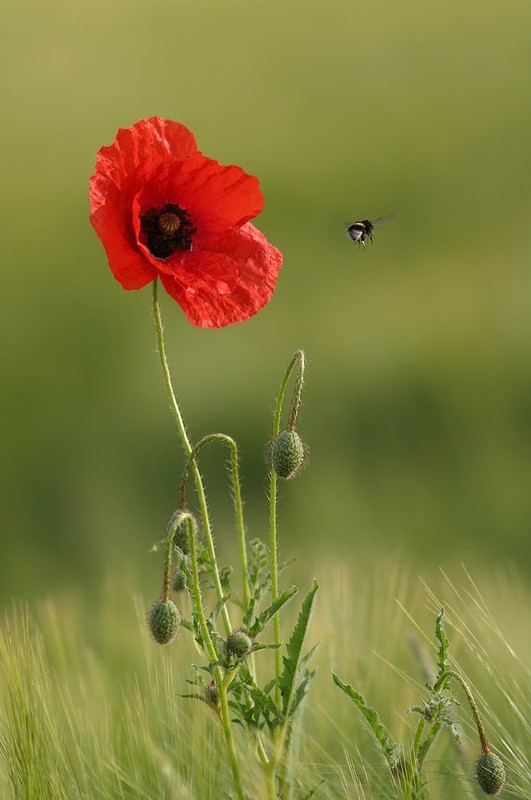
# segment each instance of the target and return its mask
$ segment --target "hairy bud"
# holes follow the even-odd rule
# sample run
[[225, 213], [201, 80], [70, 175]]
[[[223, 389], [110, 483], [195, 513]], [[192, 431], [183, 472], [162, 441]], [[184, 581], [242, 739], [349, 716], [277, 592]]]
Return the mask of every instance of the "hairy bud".
[[181, 622], [181, 615], [177, 606], [170, 600], [159, 600], [152, 605], [148, 613], [148, 628], [155, 641], [161, 645], [168, 644], [174, 641], [178, 634]]
[[177, 569], [173, 575], [171, 587], [174, 592], [180, 592], [186, 589], [186, 585], [185, 576], [183, 571], [181, 569]]
[[218, 688], [214, 680], [209, 685], [203, 689], [202, 694], [203, 699], [206, 704], [214, 710], [219, 713], [219, 704], [220, 706], [219, 693]]
[[[180, 525], [178, 522], [179, 518], [184, 514], [179, 508], [171, 516], [166, 525], [166, 529], [168, 534], [174, 529], [173, 542], [173, 546], [187, 556], [190, 552], [189, 523], [185, 518]], [[197, 530], [197, 524], [193, 527]]]
[[237, 657], [238, 658], [242, 658], [250, 653], [252, 646], [252, 639], [246, 632], [239, 630], [230, 634], [227, 640], [227, 647], [228, 653]]
[[278, 477], [288, 480], [292, 479], [298, 475], [306, 465], [307, 461], [307, 447], [301, 436], [294, 430], [286, 430], [282, 432], [273, 440], [271, 448], [271, 461], [273, 469]]
[[499, 794], [505, 784], [506, 778], [506, 772], [505, 767], [501, 759], [492, 751], [487, 753], [483, 753], [477, 761], [475, 770], [478, 783], [481, 789], [485, 794], [493, 796]]

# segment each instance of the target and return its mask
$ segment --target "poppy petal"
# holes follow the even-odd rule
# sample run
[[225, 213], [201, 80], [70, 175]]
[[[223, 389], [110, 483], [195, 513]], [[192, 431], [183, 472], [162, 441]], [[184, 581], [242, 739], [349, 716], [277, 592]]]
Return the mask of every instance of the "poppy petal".
[[189, 213], [197, 230], [197, 234], [194, 239], [198, 246], [207, 249], [231, 230], [240, 227], [263, 210], [263, 197], [257, 178], [246, 173], [239, 166], [226, 166], [197, 152], [183, 161], [172, 163], [159, 170], [145, 186], [142, 195], [142, 212], [154, 207], [161, 207], [168, 202], [176, 203]]
[[207, 328], [217, 328], [243, 321], [257, 313], [270, 299], [274, 291], [277, 277], [282, 263], [282, 256], [252, 224], [248, 223], [242, 228], [228, 236], [217, 251], [193, 251], [180, 254], [180, 263], [174, 275], [161, 274], [161, 280], [166, 290], [179, 304], [192, 324]]
[[91, 180], [91, 188], [93, 183], [96, 197], [104, 194], [105, 187], [111, 182], [121, 187], [128, 177], [137, 172], [144, 174], [143, 181], [139, 173], [137, 180], [141, 184], [150, 173], [166, 160], [183, 160], [197, 150], [195, 136], [183, 125], [157, 117], [140, 120], [128, 129], [119, 129], [112, 145], [100, 149], [97, 156], [95, 174]]
[[[112, 272], [125, 289], [139, 289], [159, 276], [168, 292], [181, 306], [193, 325], [215, 328], [242, 321], [255, 314], [271, 298], [283, 257], [249, 221], [263, 209], [263, 198], [257, 178], [247, 174], [238, 166], [225, 166], [199, 153], [193, 134], [185, 126], [157, 117], [139, 121], [130, 128], [119, 130], [112, 145], [101, 149], [97, 156], [95, 172], [90, 181], [91, 221], [105, 248]], [[157, 228], [161, 212], [174, 214], [183, 226], [181, 233], [168, 233], [163, 227]]]
[[136, 237], [130, 221], [130, 213], [124, 213], [123, 197], [117, 187], [113, 186], [104, 194], [104, 202], [98, 205], [96, 209], [91, 215], [90, 220], [105, 249], [109, 265], [116, 279], [120, 282], [124, 289], [130, 290], [143, 288], [157, 276], [158, 272], [137, 246]]

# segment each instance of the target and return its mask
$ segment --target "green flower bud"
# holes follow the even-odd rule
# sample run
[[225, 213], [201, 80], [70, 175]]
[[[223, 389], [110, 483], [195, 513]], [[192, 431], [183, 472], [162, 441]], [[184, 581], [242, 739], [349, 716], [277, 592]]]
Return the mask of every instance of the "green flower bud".
[[179, 631], [181, 620], [181, 615], [177, 606], [170, 600], [159, 600], [152, 605], [148, 613], [148, 628], [155, 641], [161, 645], [173, 642], [177, 636]]
[[210, 707], [214, 710], [219, 713], [219, 693], [218, 688], [215, 681], [211, 681], [211, 682], [208, 686], [203, 688], [202, 695], [203, 699], [207, 704]]
[[307, 447], [301, 436], [296, 431], [286, 430], [279, 434], [273, 442], [271, 449], [271, 461], [273, 469], [278, 477], [289, 480], [297, 476], [307, 464]]
[[238, 658], [242, 658], [250, 653], [252, 646], [252, 640], [250, 636], [242, 630], [239, 630], [230, 634], [227, 640], [227, 651]]
[[177, 569], [173, 576], [171, 587], [174, 592], [180, 592], [186, 589], [186, 585], [184, 572], [180, 569]]
[[179, 518], [184, 513], [178, 508], [171, 516], [166, 525], [166, 530], [168, 535], [172, 529], [175, 529], [173, 537], [173, 546], [184, 554], [189, 556], [190, 550], [189, 527], [189, 522], [185, 520], [175, 528]]
[[506, 772], [505, 767], [501, 759], [494, 752], [488, 752], [482, 754], [477, 761], [475, 770], [478, 783], [481, 789], [485, 794], [493, 796], [499, 794], [505, 784], [506, 778]]

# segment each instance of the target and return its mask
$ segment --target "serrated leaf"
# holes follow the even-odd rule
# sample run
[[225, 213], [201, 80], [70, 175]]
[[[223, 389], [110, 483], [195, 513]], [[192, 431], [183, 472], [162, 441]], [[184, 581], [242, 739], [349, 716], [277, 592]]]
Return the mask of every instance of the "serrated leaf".
[[267, 644], [255, 643], [252, 648], [252, 652], [257, 652], [261, 650], [277, 650], [280, 646], [281, 645], [273, 644]]
[[216, 604], [213, 609], [211, 613], [207, 622], [211, 622], [214, 627], [218, 620], [220, 614], [224, 606], [226, 605], [230, 598], [230, 595], [224, 595]]
[[307, 692], [309, 683], [315, 674], [315, 670], [313, 671], [305, 670], [304, 676], [299, 682], [294, 693], [292, 703], [290, 709], [290, 716], [294, 716], [293, 715], [304, 698]]
[[279, 680], [283, 701], [283, 711], [285, 720], [289, 715], [296, 686], [297, 674], [300, 666], [302, 649], [309, 624], [316, 593], [319, 587], [315, 580], [313, 586], [304, 599], [296, 624], [291, 637], [287, 644], [287, 656], [283, 657], [284, 668]]
[[233, 569], [231, 566], [224, 566], [219, 573], [219, 577], [220, 583], [224, 591], [227, 595], [231, 595], [231, 591], [230, 580], [232, 575]]
[[335, 673], [332, 673], [334, 683], [352, 700], [363, 715], [369, 724], [384, 756], [391, 769], [394, 770], [398, 767], [403, 755], [403, 749], [402, 745], [391, 738], [380, 719], [376, 710], [368, 705], [361, 694], [354, 690], [350, 684], [344, 684]]
[[443, 709], [438, 716], [438, 720], [442, 728], [446, 728], [450, 733], [452, 737], [459, 744], [461, 743], [461, 739], [455, 722], [450, 713], [448, 709]]
[[263, 631], [269, 621], [280, 609], [284, 605], [297, 593], [298, 589], [294, 585], [281, 594], [270, 606], [258, 615], [248, 630], [249, 635], [253, 638]]
[[442, 608], [437, 616], [435, 626], [435, 636], [439, 643], [437, 660], [437, 664], [439, 671], [438, 678], [449, 668], [448, 657], [449, 641], [443, 626], [443, 619], [445, 612], [444, 608]]
[[272, 697], [256, 685], [247, 667], [242, 664], [241, 675], [241, 680], [232, 682], [229, 690], [231, 694], [230, 707], [236, 711], [239, 716], [251, 730], [262, 730], [266, 724], [271, 732], [277, 726], [280, 716], [280, 711]]

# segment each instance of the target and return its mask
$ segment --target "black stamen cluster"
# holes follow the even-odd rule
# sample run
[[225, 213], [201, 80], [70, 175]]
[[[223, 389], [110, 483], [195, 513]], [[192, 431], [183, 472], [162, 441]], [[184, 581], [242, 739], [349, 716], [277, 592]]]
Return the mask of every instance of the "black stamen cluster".
[[[192, 245], [192, 236], [196, 231], [189, 213], [176, 204], [168, 203], [161, 208], [153, 208], [144, 214], [140, 216], [142, 231], [146, 238], [146, 245], [154, 257], [164, 260], [177, 250], [190, 250]], [[174, 214], [179, 219], [180, 224], [174, 233], [165, 233], [159, 222], [162, 215]]]

